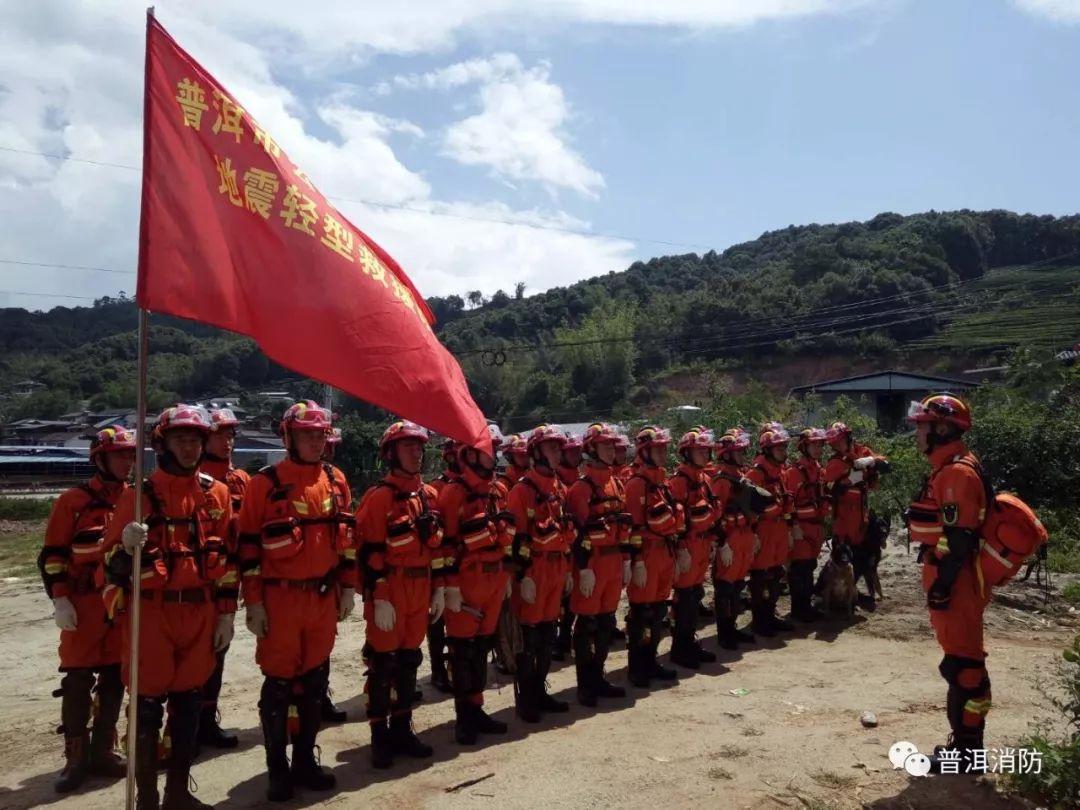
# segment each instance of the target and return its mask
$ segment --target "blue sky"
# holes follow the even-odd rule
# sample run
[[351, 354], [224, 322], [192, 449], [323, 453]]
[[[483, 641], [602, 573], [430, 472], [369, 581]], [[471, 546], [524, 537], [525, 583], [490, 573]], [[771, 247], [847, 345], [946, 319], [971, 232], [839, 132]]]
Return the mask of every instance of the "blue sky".
[[[1075, 214], [1079, 174], [1075, 144], [1080, 106], [1080, 3], [1075, 0], [787, 0], [633, 3], [608, 0], [416, 2], [389, 11], [384, 4], [330, 2], [303, 9], [282, 1], [159, 3], [159, 19], [246, 104], [324, 191], [368, 203], [341, 203], [344, 212], [396, 255], [426, 295], [527, 284], [531, 292], [625, 266], [636, 258], [729, 245], [790, 224], [866, 219], [882, 211], [999, 207], [1034, 213]], [[0, 49], [0, 146], [70, 156], [66, 162], [0, 151], [0, 183], [11, 192], [0, 205], [0, 258], [132, 269], [137, 221], [137, 172], [79, 164], [79, 159], [138, 165], [142, 6], [119, 1], [66, 5], [64, 16], [18, 6]], [[0, 290], [94, 296], [130, 286], [125, 275], [0, 265]], [[0, 294], [0, 305], [45, 307], [77, 301]], [[597, 237], [531, 228], [529, 224], [572, 228]]]

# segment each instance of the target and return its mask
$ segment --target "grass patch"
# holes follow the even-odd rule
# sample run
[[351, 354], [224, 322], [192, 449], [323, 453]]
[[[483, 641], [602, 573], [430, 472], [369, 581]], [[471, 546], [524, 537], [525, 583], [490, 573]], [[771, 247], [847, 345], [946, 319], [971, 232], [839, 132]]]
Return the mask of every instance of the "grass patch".
[[721, 780], [730, 780], [734, 778], [734, 774], [722, 767], [716, 766], [709, 769], [708, 774], [709, 778], [720, 781]]
[[1062, 591], [1062, 595], [1065, 600], [1072, 605], [1080, 607], [1080, 581], [1067, 584]]
[[764, 735], [763, 731], [754, 727], [749, 727], [742, 730], [742, 735], [748, 737], [758, 737]]
[[750, 753], [748, 749], [734, 745], [724, 745], [717, 750], [713, 755], [714, 758], [735, 759], [741, 758], [746, 756]]
[[5, 577], [16, 576], [20, 577], [33, 576], [37, 570], [36, 560], [43, 541], [44, 529], [44, 521], [9, 524], [0, 532], [0, 575]]
[[840, 790], [854, 788], [858, 782], [858, 778], [854, 776], [842, 775], [827, 771], [821, 770], [809, 774], [811, 778], [818, 784], [828, 788]]
[[14, 498], [6, 497], [0, 499], [0, 520], [22, 521], [37, 520], [43, 520], [49, 517], [55, 499], [37, 498]]

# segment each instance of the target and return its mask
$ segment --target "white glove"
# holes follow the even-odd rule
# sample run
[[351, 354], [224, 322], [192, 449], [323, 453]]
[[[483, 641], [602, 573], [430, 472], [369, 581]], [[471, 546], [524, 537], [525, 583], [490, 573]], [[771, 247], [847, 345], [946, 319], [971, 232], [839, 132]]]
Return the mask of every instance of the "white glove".
[[762, 544], [760, 536], [755, 533], [752, 553], [755, 556], [760, 552]]
[[590, 597], [594, 591], [596, 582], [595, 572], [589, 568], [584, 568], [579, 571], [579, 589], [582, 596], [586, 598]]
[[234, 622], [235, 614], [231, 613], [223, 613], [218, 616], [213, 635], [213, 647], [215, 652], [219, 652], [227, 648], [230, 644], [234, 636]]
[[383, 632], [389, 632], [393, 630], [396, 622], [396, 612], [393, 605], [389, 601], [378, 599], [374, 600], [374, 618], [376, 627]]
[[355, 611], [355, 589], [351, 587], [343, 587], [341, 590], [338, 614], [338, 621], [344, 621]]
[[148, 530], [146, 524], [131, 522], [126, 525], [122, 531], [121, 538], [122, 544], [127, 552], [133, 555], [136, 549], [145, 544], [147, 537]]
[[622, 585], [624, 588], [630, 583], [632, 574], [631, 571], [631, 565], [629, 560], [624, 560], [622, 564]]
[[77, 615], [73, 604], [68, 597], [58, 597], [53, 599], [54, 611], [54, 620], [58, 628], [63, 631], [74, 631], [77, 627]]
[[446, 605], [446, 589], [442, 586], [432, 587], [429, 611], [432, 623], [437, 622], [443, 615]]
[[874, 466], [876, 462], [876, 458], [872, 456], [868, 456], [864, 457], [861, 457], [855, 460], [853, 465], [856, 470], [864, 470]]
[[450, 586], [445, 589], [445, 610], [456, 613], [461, 611], [463, 606], [462, 594], [460, 588], [455, 586]]
[[864, 473], [860, 470], [853, 470], [847, 477], [848, 483], [855, 484], [861, 482], [864, 478]]
[[264, 638], [267, 636], [269, 627], [268, 620], [264, 604], [259, 603], [246, 605], [245, 623], [248, 630], [257, 638]]
[[525, 576], [520, 582], [520, 594], [523, 601], [527, 604], [534, 604], [537, 596], [536, 583], [531, 577]]
[[730, 546], [726, 544], [718, 550], [720, 563], [722, 567], [727, 568], [731, 566], [733, 562], [733, 552]]
[[644, 561], [638, 561], [633, 564], [632, 583], [636, 588], [644, 588], [647, 583], [647, 570]]
[[676, 558], [676, 562], [675, 566], [676, 574], [684, 574], [690, 571], [692, 560], [691, 555], [688, 549], [682, 548], [677, 550]]
[[568, 572], [565, 579], [563, 595], [566, 596], [570, 595], [573, 589], [573, 577], [572, 573]]

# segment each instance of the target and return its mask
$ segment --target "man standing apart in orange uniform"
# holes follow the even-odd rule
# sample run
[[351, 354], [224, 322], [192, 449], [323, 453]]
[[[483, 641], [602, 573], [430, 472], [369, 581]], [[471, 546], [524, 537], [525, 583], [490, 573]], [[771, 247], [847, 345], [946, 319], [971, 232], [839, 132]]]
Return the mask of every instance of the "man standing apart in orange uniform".
[[[444, 618], [451, 652], [451, 674], [454, 691], [456, 716], [455, 735], [458, 742], [465, 745], [475, 744], [478, 734], [505, 734], [507, 725], [490, 717], [483, 709], [484, 693], [487, 683], [487, 659], [494, 645], [494, 636], [502, 607], [510, 586], [510, 572], [505, 560], [514, 535], [513, 519], [507, 510], [509, 493], [495, 477], [495, 458], [482, 451], [462, 445], [458, 451], [459, 478], [443, 487], [439, 503], [449, 561], [445, 569], [446, 593]], [[493, 451], [498, 452], [501, 436], [493, 428]]]
[[797, 442], [800, 458], [785, 469], [785, 485], [794, 500], [795, 525], [799, 528], [792, 551], [789, 575], [792, 606], [792, 616], [799, 621], [814, 622], [824, 615], [812, 605], [814, 571], [824, 542], [824, 521], [829, 512], [829, 504], [824, 495], [823, 468], [820, 460], [826, 437], [825, 431], [819, 428], [807, 428], [800, 432]]
[[[117, 779], [126, 775], [125, 765], [114, 753], [116, 727], [124, 692], [120, 669], [121, 627], [106, 621], [101, 585], [97, 580], [105, 532], [119, 499], [126, 491], [137, 447], [135, 434], [121, 426], [112, 426], [97, 433], [90, 443], [90, 460], [96, 471], [90, 480], [64, 492], [53, 506], [38, 563], [46, 592], [54, 604], [54, 620], [60, 630], [61, 719], [65, 737], [65, 765], [55, 786], [57, 793], [68, 793], [78, 788], [89, 774]], [[92, 693], [96, 686], [98, 703], [91, 734], [86, 731], [91, 718]]]
[[991, 589], [980, 581], [977, 556], [980, 546], [979, 532], [989, 506], [977, 457], [968, 450], [962, 437], [973, 425], [970, 409], [960, 398], [947, 394], [934, 394], [911, 406], [908, 419], [916, 425], [916, 444], [929, 460], [932, 471], [921, 493], [908, 511], [909, 528], [921, 543], [919, 558], [923, 565], [922, 578], [927, 597], [931, 625], [944, 654], [938, 670], [948, 685], [946, 712], [951, 731], [947, 744], [936, 748], [931, 760], [933, 772], [941, 773], [944, 761], [951, 760], [962, 774], [972, 765], [973, 751], [984, 749], [985, 718], [991, 706], [991, 685], [985, 662], [983, 613], [991, 597]]
[[[196, 753], [202, 689], [216, 665], [215, 653], [231, 643], [236, 605], [236, 571], [227, 547], [232, 517], [228, 487], [198, 470], [211, 428], [209, 414], [202, 408], [179, 404], [161, 413], [150, 439], [157, 458], [157, 468], [141, 486], [144, 523], [134, 523], [136, 488], [126, 490], [107, 529], [104, 548], [107, 586], [103, 597], [110, 616], [119, 616], [127, 611], [132, 576], [140, 576], [142, 599], [139, 643], [139, 681], [136, 707], [138, 722], [136, 741], [138, 802], [139, 810], [153, 810], [159, 806], [157, 784], [157, 749], [165, 702], [169, 704], [172, 745], [162, 806], [168, 810], [200, 810], [210, 807], [189, 793], [189, 772]], [[133, 644], [127, 616], [123, 616], [122, 676], [128, 685]], [[132, 572], [134, 551], [142, 545], [142, 571]]]
[[671, 659], [673, 663], [691, 670], [699, 669], [701, 664], [716, 662], [716, 654], [704, 649], [696, 639], [696, 632], [700, 603], [704, 595], [704, 582], [709, 570], [718, 515], [709, 485], [708, 469], [712, 467], [713, 435], [708, 429], [694, 428], [681, 437], [678, 447], [680, 462], [675, 473], [667, 481], [675, 503], [682, 505], [686, 519], [686, 528], [677, 543], [673, 633]]
[[628, 628], [629, 680], [637, 688], [649, 688], [653, 679], [671, 682], [677, 678], [675, 670], [658, 664], [657, 652], [662, 633], [666, 601], [670, 596], [674, 578], [675, 548], [678, 535], [686, 529], [683, 509], [673, 499], [667, 485], [666, 464], [671, 435], [665, 428], [649, 426], [641, 429], [635, 437], [636, 456], [633, 473], [625, 487], [626, 508], [632, 523], [628, 544], [632, 573], [628, 594], [630, 609]]
[[[874, 557], [881, 552], [866, 541], [869, 522], [868, 493], [878, 485], [878, 474], [888, 470], [888, 462], [882, 457], [877, 456], [867, 447], [854, 441], [852, 431], [844, 422], [834, 422], [826, 432], [827, 441], [834, 451], [824, 470], [823, 479], [831, 493], [833, 512], [833, 526], [834, 546], [838, 543], [847, 544], [851, 549], [855, 583], [867, 575]], [[869, 594], [866, 605], [872, 609], [876, 601], [872, 583], [867, 580]]]
[[539, 723], [542, 713], [561, 713], [569, 710], [569, 705], [552, 697], [546, 690], [545, 682], [550, 669], [557, 622], [559, 618], [562, 597], [572, 586], [568, 557], [569, 549], [563, 511], [565, 492], [556, 474], [566, 437], [557, 426], [545, 424], [534, 428], [526, 441], [532, 467], [510, 491], [509, 504], [515, 527], [513, 548], [518, 580], [512, 595], [512, 606], [521, 626], [523, 651], [517, 656], [515, 678], [515, 697], [518, 716], [527, 723]]
[[[256, 660], [264, 676], [259, 705], [268, 773], [268, 801], [290, 800], [296, 786], [323, 792], [336, 786], [335, 777], [317, 763], [314, 750], [320, 725], [337, 622], [351, 615], [355, 602], [355, 568], [349, 565], [350, 534], [339, 494], [348, 489], [340, 472], [322, 460], [327, 436], [332, 427], [330, 413], [310, 399], [290, 406], [281, 419], [280, 430], [288, 455], [276, 465], [263, 468], [250, 481], [240, 516], [240, 562], [247, 628], [257, 637]], [[298, 729], [292, 737], [292, 767], [287, 759], [289, 703], [297, 704]]]
[[599, 698], [625, 697], [625, 690], [609, 683], [604, 676], [604, 667], [616, 622], [615, 614], [623, 588], [629, 581], [630, 567], [628, 558], [624, 559], [622, 546], [628, 534], [629, 517], [625, 510], [625, 494], [622, 482], [613, 476], [617, 433], [612, 426], [598, 422], [586, 428], [582, 446], [589, 459], [581, 477], [570, 489], [567, 496], [567, 509], [575, 524], [576, 534], [572, 555], [575, 581], [570, 606], [575, 617], [574, 642], [578, 702], [585, 706], [596, 706]]
[[421, 648], [430, 621], [441, 618], [445, 604], [443, 536], [437, 511], [437, 493], [420, 479], [428, 430], [403, 419], [389, 425], [380, 439], [380, 455], [390, 471], [364, 495], [357, 516], [360, 563], [364, 576], [366, 633], [371, 652], [367, 685], [372, 765], [380, 770], [392, 766], [395, 754], [419, 759], [431, 757], [434, 750], [418, 738], [412, 729], [412, 709], [415, 696], [417, 670], [423, 658]]

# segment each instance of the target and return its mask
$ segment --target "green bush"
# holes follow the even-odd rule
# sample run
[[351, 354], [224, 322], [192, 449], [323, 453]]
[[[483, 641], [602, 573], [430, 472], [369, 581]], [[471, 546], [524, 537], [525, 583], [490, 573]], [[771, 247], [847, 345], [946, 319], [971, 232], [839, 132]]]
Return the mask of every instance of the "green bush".
[[1080, 607], [1080, 582], [1073, 582], [1068, 584], [1063, 588], [1062, 593], [1063, 598], [1068, 602], [1073, 605]]
[[0, 498], [0, 519], [16, 521], [44, 520], [48, 518], [51, 512], [54, 499], [21, 498]]

